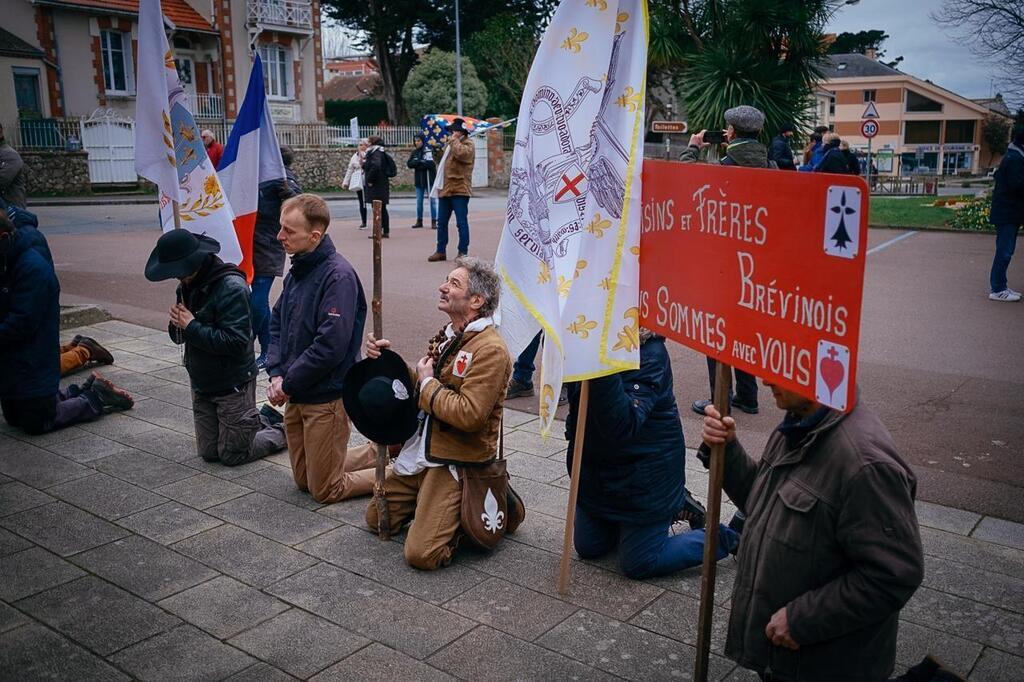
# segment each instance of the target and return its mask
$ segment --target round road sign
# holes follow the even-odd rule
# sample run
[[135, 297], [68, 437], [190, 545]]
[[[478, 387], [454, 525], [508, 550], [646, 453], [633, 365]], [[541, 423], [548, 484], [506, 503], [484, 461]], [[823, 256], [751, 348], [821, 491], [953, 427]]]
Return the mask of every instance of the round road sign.
[[862, 121], [861, 130], [863, 137], [871, 139], [876, 136], [878, 132], [878, 123], [874, 120], [871, 119]]

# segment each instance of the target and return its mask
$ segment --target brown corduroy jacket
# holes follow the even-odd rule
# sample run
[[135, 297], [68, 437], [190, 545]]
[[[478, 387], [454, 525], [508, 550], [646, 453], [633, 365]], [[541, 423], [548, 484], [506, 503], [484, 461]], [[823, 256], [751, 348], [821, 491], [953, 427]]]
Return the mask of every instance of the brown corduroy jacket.
[[438, 197], [465, 196], [472, 196], [471, 186], [473, 169], [475, 160], [475, 147], [473, 141], [466, 137], [459, 139], [454, 139], [449, 143], [450, 151], [444, 165], [444, 185], [438, 192]]
[[496, 457], [504, 398], [512, 367], [507, 348], [493, 325], [478, 332], [467, 332], [450, 343], [437, 362], [434, 378], [424, 385], [419, 396], [418, 406], [431, 416], [431, 428], [427, 435], [426, 456], [431, 462], [464, 466], [485, 465]]
[[[789, 447], [783, 434], [774, 431], [759, 462], [749, 457], [737, 440], [726, 446], [724, 490], [747, 516], [740, 547], [725, 654], [745, 667], [795, 681], [867, 682], [887, 679], [894, 668], [899, 611], [921, 583], [924, 569], [921, 541], [914, 506], [916, 480], [912, 471], [897, 453], [892, 438], [874, 411], [859, 402], [849, 414], [832, 411], [795, 447]], [[796, 651], [771, 645], [764, 630], [775, 611], [785, 606], [790, 634], [801, 647]]]

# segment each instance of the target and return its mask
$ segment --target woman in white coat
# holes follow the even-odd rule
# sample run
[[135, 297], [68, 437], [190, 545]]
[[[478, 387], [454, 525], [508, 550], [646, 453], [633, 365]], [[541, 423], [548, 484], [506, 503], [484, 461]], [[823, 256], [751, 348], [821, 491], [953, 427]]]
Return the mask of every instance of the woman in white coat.
[[358, 146], [358, 150], [351, 158], [348, 164], [347, 171], [342, 184], [343, 189], [348, 189], [355, 192], [357, 196], [361, 221], [359, 229], [367, 229], [367, 213], [364, 200], [363, 185], [364, 180], [363, 165], [367, 144], [365, 141], [361, 141]]

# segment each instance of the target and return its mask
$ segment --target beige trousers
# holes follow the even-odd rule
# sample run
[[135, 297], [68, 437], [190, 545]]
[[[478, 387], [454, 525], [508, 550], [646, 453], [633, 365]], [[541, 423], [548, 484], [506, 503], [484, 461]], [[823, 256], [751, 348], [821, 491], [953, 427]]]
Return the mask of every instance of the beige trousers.
[[322, 404], [288, 404], [285, 409], [284, 424], [294, 479], [300, 490], [309, 491], [317, 502], [330, 503], [371, 493], [374, 485], [375, 447], [369, 443], [350, 452], [348, 446], [351, 429], [342, 399]]
[[[410, 515], [414, 515], [404, 546], [405, 557], [408, 564], [421, 570], [433, 570], [449, 564], [454, 550], [454, 538], [460, 526], [461, 494], [461, 483], [455, 480], [447, 466], [428, 468], [414, 476], [401, 476], [389, 470], [385, 483], [385, 492], [389, 511], [392, 534], [397, 534]], [[375, 500], [370, 503], [366, 513], [367, 524], [375, 532], [378, 528], [378, 514]]]

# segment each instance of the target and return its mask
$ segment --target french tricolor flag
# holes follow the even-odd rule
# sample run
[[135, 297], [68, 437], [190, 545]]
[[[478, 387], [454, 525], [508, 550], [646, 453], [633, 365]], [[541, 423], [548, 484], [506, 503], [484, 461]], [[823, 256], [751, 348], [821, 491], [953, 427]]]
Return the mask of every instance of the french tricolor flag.
[[284, 181], [286, 174], [272, 119], [267, 104], [261, 59], [257, 53], [253, 66], [244, 99], [231, 132], [217, 172], [229, 202], [235, 213], [234, 226], [243, 257], [239, 265], [251, 283], [253, 276], [253, 241], [258, 203], [260, 183], [272, 180]]

